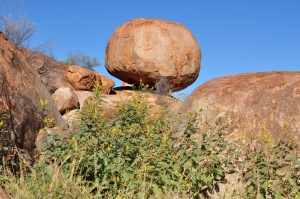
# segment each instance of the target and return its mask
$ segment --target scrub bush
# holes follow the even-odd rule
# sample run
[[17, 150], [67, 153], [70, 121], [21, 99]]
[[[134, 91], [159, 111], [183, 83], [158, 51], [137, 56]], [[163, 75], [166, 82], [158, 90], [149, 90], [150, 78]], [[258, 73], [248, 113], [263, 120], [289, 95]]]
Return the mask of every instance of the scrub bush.
[[[100, 106], [106, 106], [96, 99], [90, 99], [88, 106], [82, 114], [83, 125], [81, 131], [75, 133], [69, 138], [62, 138], [56, 135], [52, 137], [47, 148], [45, 147], [46, 159], [59, 162], [63, 171], [67, 173], [73, 167], [72, 174], [79, 176], [85, 181], [98, 183], [102, 186], [94, 191], [103, 196], [109, 195], [115, 197], [120, 196], [120, 190], [126, 190], [125, 193], [132, 193], [144, 198], [152, 196], [160, 198], [167, 193], [176, 193], [182, 197], [194, 197], [207, 196], [208, 192], [212, 192], [218, 189], [218, 184], [225, 181], [225, 166], [228, 162], [225, 152], [228, 145], [222, 133], [217, 131], [209, 134], [198, 128], [196, 118], [198, 114], [190, 113], [185, 122], [179, 121], [177, 116], [173, 115], [163, 108], [158, 111], [153, 111], [145, 98], [140, 94], [127, 103], [119, 104], [113, 119], [107, 119]], [[182, 134], [176, 138], [172, 137], [174, 133]]]

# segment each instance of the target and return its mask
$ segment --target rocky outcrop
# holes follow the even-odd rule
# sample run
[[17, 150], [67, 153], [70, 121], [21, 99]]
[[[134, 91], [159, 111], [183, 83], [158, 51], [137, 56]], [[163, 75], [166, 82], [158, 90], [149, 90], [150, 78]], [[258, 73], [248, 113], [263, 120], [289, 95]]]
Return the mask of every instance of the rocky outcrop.
[[214, 117], [211, 106], [201, 106], [205, 104], [215, 105], [216, 109], [220, 109], [227, 110], [231, 115], [233, 120], [233, 124], [230, 131], [238, 134], [255, 135], [261, 131], [268, 133], [277, 139], [288, 139], [293, 140], [297, 139], [300, 135], [300, 72], [266, 72], [264, 73], [258, 73], [235, 75], [214, 79], [200, 86], [186, 99], [181, 108], [181, 112], [185, 112], [189, 110], [199, 111], [199, 109], [205, 109], [204, 113], [208, 120]]
[[94, 83], [96, 79], [96, 76], [93, 71], [89, 70], [79, 66], [69, 66], [65, 73], [65, 76], [75, 89], [76, 90], [90, 90], [93, 86]]
[[89, 98], [90, 98], [94, 97], [94, 93], [89, 91], [74, 91], [74, 92], [76, 95], [78, 99], [80, 106], [80, 110], [81, 110], [83, 106], [85, 101]]
[[196, 40], [190, 31], [184, 26], [174, 22], [160, 20], [140, 18], [128, 22], [119, 27], [114, 33], [107, 44], [105, 62], [105, 66], [110, 74], [130, 84], [140, 84], [140, 79], [145, 84], [155, 86], [162, 78], [169, 83], [169, 88], [173, 91], [178, 91], [183, 89], [190, 85], [197, 79], [200, 69], [201, 54], [199, 46]]
[[21, 50], [24, 55], [29, 66], [35, 69], [38, 73], [39, 77], [44, 85], [47, 87], [50, 93], [54, 93], [58, 88], [62, 87], [66, 87], [73, 88], [72, 86], [67, 80], [64, 76], [64, 73], [67, 68], [67, 65], [63, 63], [59, 62], [52, 58], [48, 56], [42, 54], [38, 52], [23, 48]]
[[36, 150], [39, 152], [44, 149], [46, 148], [44, 147], [49, 147], [50, 144], [53, 144], [48, 142], [50, 136], [57, 135], [70, 136], [69, 129], [61, 129], [60, 127], [56, 126], [54, 127], [48, 128], [44, 128], [40, 130], [37, 136], [36, 141]]
[[67, 124], [70, 132], [75, 132], [79, 130], [82, 124], [82, 122], [80, 118], [80, 113], [79, 109], [74, 109], [76, 110], [72, 110], [63, 115], [63, 118], [64, 120]]
[[[118, 105], [119, 104], [125, 104], [131, 102], [136, 97], [140, 97], [141, 99], [145, 99], [148, 103], [150, 112], [151, 111], [158, 111], [162, 108], [166, 110], [168, 110], [173, 113], [177, 113], [182, 103], [182, 102], [170, 96], [158, 94], [153, 91], [138, 91], [132, 90], [127, 87], [116, 87], [118, 88], [114, 88], [115, 94], [113, 95], [100, 95], [101, 101], [101, 106], [104, 112], [108, 118], [113, 118]], [[86, 109], [86, 103], [84, 103], [83, 107], [83, 111], [87, 110]]]
[[75, 89], [76, 90], [91, 90], [94, 86], [95, 81], [99, 82], [101, 86], [101, 88], [100, 92], [104, 94], [109, 94], [114, 86], [115, 85], [114, 81], [98, 73], [82, 67], [78, 66], [71, 66], [65, 71], [65, 76]]
[[5, 191], [0, 187], [0, 199], [9, 199]]
[[103, 94], [110, 94], [112, 92], [112, 88], [115, 86], [115, 82], [107, 77], [98, 73], [95, 73], [96, 77], [96, 80], [101, 83], [101, 91], [99, 91]]
[[20, 51], [5, 35], [0, 32], [0, 64], [1, 68], [0, 73], [0, 101], [1, 111], [6, 111], [9, 118], [6, 122], [8, 122], [10, 130], [8, 131], [10, 135], [9, 136], [10, 145], [15, 145], [32, 153], [35, 146], [35, 141], [37, 133], [42, 126], [43, 120], [43, 114], [38, 114], [38, 110], [41, 106], [40, 102], [41, 98], [44, 102], [48, 101], [44, 110], [47, 111], [47, 117], [51, 117], [55, 119], [57, 125], [65, 129], [65, 124], [63, 121], [59, 112], [56, 108], [54, 103], [45, 85], [41, 83], [37, 71], [28, 64], [24, 56]]
[[79, 102], [77, 96], [72, 89], [71, 89], [67, 87], [62, 87], [58, 89], [57, 89], [53, 95], [51, 96], [55, 103], [57, 108], [60, 112], [60, 113], [64, 114], [66, 111], [75, 109], [78, 105]]

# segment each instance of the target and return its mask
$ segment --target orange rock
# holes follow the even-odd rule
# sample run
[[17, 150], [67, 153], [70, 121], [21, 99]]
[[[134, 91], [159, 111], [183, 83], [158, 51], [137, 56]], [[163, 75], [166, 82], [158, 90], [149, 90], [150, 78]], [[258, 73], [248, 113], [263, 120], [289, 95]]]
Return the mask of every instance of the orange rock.
[[71, 66], [66, 70], [65, 75], [65, 76], [75, 89], [76, 90], [90, 90], [93, 86], [95, 79], [96, 81], [96, 76], [94, 72], [92, 71], [79, 66]]
[[58, 89], [57, 89], [51, 96], [55, 103], [57, 108], [60, 112], [62, 114], [64, 114], [66, 111], [75, 109], [77, 107], [79, 102], [77, 96], [72, 89], [71, 89], [67, 87], [62, 87]]
[[115, 85], [115, 82], [107, 77], [96, 72], [95, 71], [96, 79], [97, 80], [100, 82], [101, 86], [101, 93], [104, 94], [110, 94], [112, 90], [112, 89]]
[[54, 93], [58, 88], [63, 87], [68, 87], [73, 89], [73, 87], [72, 86], [64, 76], [64, 73], [67, 68], [67, 65], [58, 61], [57, 61], [50, 57], [42, 54], [38, 52], [23, 48], [22, 47], [21, 51], [24, 55], [30, 67], [34, 68], [38, 73], [38, 75], [42, 82], [48, 89], [50, 93]]
[[8, 122], [9, 126], [7, 130], [9, 134], [7, 138], [1, 137], [1, 144], [4, 139], [8, 139], [11, 146], [14, 145], [26, 150], [32, 154], [35, 147], [36, 134], [43, 125], [43, 118], [38, 113], [38, 109], [41, 107], [40, 100], [47, 101], [45, 105], [47, 109], [47, 117], [53, 117], [58, 127], [65, 128], [66, 126], [49, 93], [45, 85], [42, 83], [36, 70], [28, 64], [24, 55], [4, 34], [0, 32], [0, 63], [1, 67], [0, 74], [0, 107], [7, 109], [11, 114]]
[[[300, 136], [300, 72], [266, 72], [262, 73], [255, 73], [227, 76], [211, 80], [195, 89], [191, 95], [185, 101], [180, 109], [182, 113], [191, 110], [197, 111], [204, 108], [204, 114], [206, 114], [206, 118], [213, 118], [216, 116], [209, 113], [214, 113], [213, 109], [221, 108], [230, 112], [233, 120], [233, 124], [229, 131], [233, 132], [244, 133], [249, 136], [253, 133], [255, 137], [260, 132], [265, 131], [277, 139], [284, 139], [297, 140]], [[207, 104], [215, 105], [215, 108], [212, 106], [200, 106]]]
[[109, 73], [125, 82], [129, 84], [140, 84], [140, 79], [145, 84], [155, 86], [162, 77], [168, 82], [169, 86], [172, 91], [178, 91], [183, 89], [190, 85], [197, 79], [200, 69], [201, 54], [199, 45], [190, 31], [184, 26], [177, 23], [161, 20], [140, 18], [128, 22], [119, 27], [114, 33], [107, 44], [105, 61], [105, 65]]
[[[112, 95], [100, 95], [102, 102], [101, 106], [107, 117], [111, 118], [115, 117], [114, 113], [115, 113], [118, 104], [125, 104], [130, 102], [134, 99], [133, 98], [138, 96], [142, 98], [142, 99], [146, 99], [150, 107], [149, 106], [149, 111], [158, 111], [162, 108], [166, 109], [173, 113], [177, 113], [182, 103], [181, 101], [167, 95], [163, 95], [157, 94], [153, 91], [146, 92], [140, 91], [130, 90], [126, 89], [129, 87], [119, 87], [114, 89], [114, 90], [116, 94]], [[86, 104], [84, 104], [82, 110], [85, 111], [86, 109]]]

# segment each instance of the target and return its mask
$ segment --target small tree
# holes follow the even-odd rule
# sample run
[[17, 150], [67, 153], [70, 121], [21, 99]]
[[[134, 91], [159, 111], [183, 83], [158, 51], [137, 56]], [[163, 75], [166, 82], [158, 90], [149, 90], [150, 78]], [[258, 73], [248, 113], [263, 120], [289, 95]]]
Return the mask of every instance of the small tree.
[[32, 36], [36, 29], [35, 28], [35, 24], [31, 21], [22, 16], [17, 20], [15, 20], [10, 16], [2, 16], [4, 17], [0, 17], [0, 31], [4, 33], [8, 38], [18, 46], [24, 47], [28, 47]]
[[80, 52], [76, 51], [77, 52], [70, 52], [67, 54], [67, 58], [65, 62], [70, 65], [77, 65], [82, 66], [88, 69], [93, 70], [95, 69], [93, 68], [100, 65], [100, 64], [97, 59], [98, 58], [92, 58]]

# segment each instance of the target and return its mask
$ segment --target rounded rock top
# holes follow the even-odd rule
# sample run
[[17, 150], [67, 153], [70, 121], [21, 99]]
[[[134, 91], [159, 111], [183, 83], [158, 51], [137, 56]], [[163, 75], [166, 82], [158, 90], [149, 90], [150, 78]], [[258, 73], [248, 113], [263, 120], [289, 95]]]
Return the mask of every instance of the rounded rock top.
[[140, 81], [151, 86], [155, 86], [157, 90], [166, 90], [179, 91], [189, 86], [197, 79], [200, 69], [201, 53], [200, 48], [193, 34], [183, 25], [173, 22], [163, 20], [139, 18], [130, 21], [118, 27], [109, 40], [106, 49], [105, 66], [110, 74], [129, 84], [140, 84]]

